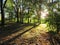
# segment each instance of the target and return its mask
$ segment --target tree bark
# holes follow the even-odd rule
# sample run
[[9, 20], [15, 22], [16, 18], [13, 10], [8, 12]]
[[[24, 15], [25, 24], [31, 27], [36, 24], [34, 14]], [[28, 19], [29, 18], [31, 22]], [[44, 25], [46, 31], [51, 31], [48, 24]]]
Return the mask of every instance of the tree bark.
[[18, 11], [18, 7], [16, 12], [17, 18], [17, 24], [19, 21]]
[[5, 22], [4, 17], [4, 11], [3, 4], [3, 0], [1, 0], [1, 25], [4, 25]]

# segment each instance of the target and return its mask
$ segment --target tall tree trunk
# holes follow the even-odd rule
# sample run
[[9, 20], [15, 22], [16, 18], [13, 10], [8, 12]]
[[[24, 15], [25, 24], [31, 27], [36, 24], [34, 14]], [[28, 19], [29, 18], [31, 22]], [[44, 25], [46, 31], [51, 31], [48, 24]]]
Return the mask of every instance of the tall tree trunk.
[[1, 23], [3, 26], [5, 22], [4, 17], [4, 11], [3, 4], [3, 0], [1, 0]]
[[17, 18], [17, 24], [19, 21], [18, 11], [18, 7], [16, 12]]
[[16, 0], [16, 11], [17, 23], [19, 23], [19, 16], [18, 12], [19, 12], [18, 4], [18, 0]]
[[59, 0], [58, 1], [58, 9], [59, 7]]
[[21, 23], [23, 23], [23, 10], [22, 8], [21, 17]]
[[20, 12], [21, 10], [20, 15], [20, 23], [23, 23], [23, 15], [24, 17], [23, 12], [24, 11], [23, 4], [23, 0], [21, 0], [21, 6], [23, 6], [19, 8], [21, 9]]
[[29, 22], [29, 8], [28, 11], [28, 19], [27, 17], [28, 20], [28, 24]]

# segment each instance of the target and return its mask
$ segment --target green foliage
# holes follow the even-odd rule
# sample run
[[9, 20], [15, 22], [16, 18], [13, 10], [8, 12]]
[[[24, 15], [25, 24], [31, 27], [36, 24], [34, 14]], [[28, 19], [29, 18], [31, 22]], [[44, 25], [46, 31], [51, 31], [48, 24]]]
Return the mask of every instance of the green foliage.
[[56, 31], [57, 26], [56, 28], [55, 16], [53, 12], [51, 10], [49, 13], [48, 19], [47, 17], [46, 22], [48, 22], [48, 24], [49, 30]]
[[14, 9], [13, 8], [13, 4], [12, 0], [7, 0], [6, 5], [6, 7], [10, 10]]
[[57, 8], [58, 11], [60, 11], [60, 8]]

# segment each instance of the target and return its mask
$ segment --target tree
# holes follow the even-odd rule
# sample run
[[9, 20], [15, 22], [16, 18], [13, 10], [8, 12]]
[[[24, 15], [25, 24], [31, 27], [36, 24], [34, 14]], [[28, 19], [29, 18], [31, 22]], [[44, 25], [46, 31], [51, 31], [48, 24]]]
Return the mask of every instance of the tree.
[[0, 0], [1, 4], [1, 23], [3, 26], [5, 22], [4, 17], [4, 8], [7, 1], [8, 0], [5, 0], [4, 4], [3, 3], [4, 0]]
[[19, 0], [13, 0], [14, 5], [13, 3], [16, 14], [17, 20], [17, 24], [19, 21], [19, 14], [20, 2]]

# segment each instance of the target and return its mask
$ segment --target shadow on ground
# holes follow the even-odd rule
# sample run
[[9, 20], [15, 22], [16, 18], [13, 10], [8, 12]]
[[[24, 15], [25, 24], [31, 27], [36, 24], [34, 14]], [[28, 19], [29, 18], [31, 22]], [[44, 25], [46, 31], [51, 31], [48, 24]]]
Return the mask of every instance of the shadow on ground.
[[26, 32], [30, 30], [35, 27], [37, 26], [33, 26], [31, 25], [33, 24], [24, 24], [16, 23], [11, 25], [10, 25], [6, 27], [0, 28], [1, 29], [0, 32], [0, 41], [2, 37], [3, 38], [12, 34], [24, 29], [26, 27], [31, 26], [32, 27], [23, 32], [12, 38], [6, 41], [5, 41], [2, 43], [0, 45], [5, 45], [5, 44], [14, 40], [18, 37], [25, 33]]
[[[20, 30], [18, 29], [21, 29], [25, 27], [24, 25], [28, 26], [25, 24], [13, 23], [15, 24], [9, 24], [8, 26], [0, 27], [0, 39], [3, 37], [7, 36], [18, 31]], [[23, 27], [22, 28], [22, 26], [23, 26]]]

